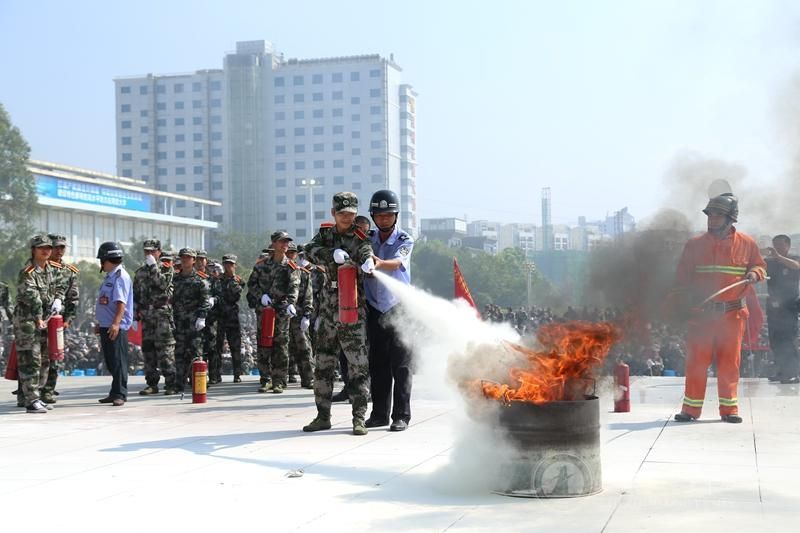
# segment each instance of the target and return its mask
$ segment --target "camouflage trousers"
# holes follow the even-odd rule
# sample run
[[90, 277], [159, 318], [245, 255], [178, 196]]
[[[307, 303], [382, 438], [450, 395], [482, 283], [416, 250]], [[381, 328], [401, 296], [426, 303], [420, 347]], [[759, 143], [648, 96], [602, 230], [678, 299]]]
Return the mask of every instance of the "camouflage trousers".
[[[262, 385], [271, 379], [273, 384], [280, 383], [285, 386], [289, 360], [289, 317], [278, 311], [275, 321], [273, 344], [272, 347], [257, 346], [257, 363]], [[260, 325], [260, 316], [259, 316], [257, 332], [257, 339], [260, 339], [261, 330]]]
[[174, 327], [171, 308], [153, 309], [144, 312], [141, 324], [142, 329], [142, 352], [144, 359], [144, 370], [147, 385], [153, 387], [158, 385], [161, 373], [163, 374], [166, 388], [173, 388], [175, 384], [176, 367], [175, 358], [175, 339], [173, 331]]
[[203, 350], [203, 357], [208, 363], [209, 378], [215, 378], [214, 371], [221, 372], [221, 354], [217, 347], [218, 323], [215, 316], [214, 318], [208, 317], [206, 327], [202, 330]]
[[17, 347], [19, 386], [19, 391], [24, 399], [24, 404], [29, 405], [34, 401], [40, 398], [39, 389], [47, 380], [50, 364], [47, 345], [47, 330], [38, 331], [34, 321], [20, 321], [15, 323], [15, 340]]
[[354, 324], [343, 324], [338, 321], [338, 299], [334, 293], [324, 295], [321, 303], [319, 325], [316, 331], [314, 384], [315, 400], [319, 416], [330, 417], [335, 374], [340, 352], [344, 353], [348, 363], [349, 380], [346, 385], [352, 404], [353, 419], [364, 420], [366, 413], [369, 394], [369, 370], [366, 329], [366, 313], [363, 307], [359, 307], [359, 320]]
[[240, 376], [242, 372], [241, 329], [240, 323], [219, 323], [216, 341], [217, 343], [217, 352], [219, 355], [219, 368], [209, 367], [209, 376], [213, 378], [221, 378], [221, 356], [226, 338], [230, 349], [233, 367], [233, 376]]
[[184, 390], [187, 381], [190, 375], [192, 361], [197, 358], [201, 357], [202, 349], [202, 333], [195, 329], [195, 323], [196, 319], [194, 314], [186, 317], [175, 317], [175, 351], [176, 389], [180, 391]]
[[303, 384], [312, 383], [314, 369], [312, 348], [308, 332], [303, 332], [300, 327], [301, 317], [296, 317], [290, 320], [290, 367], [293, 373], [296, 368], [298, 370]]

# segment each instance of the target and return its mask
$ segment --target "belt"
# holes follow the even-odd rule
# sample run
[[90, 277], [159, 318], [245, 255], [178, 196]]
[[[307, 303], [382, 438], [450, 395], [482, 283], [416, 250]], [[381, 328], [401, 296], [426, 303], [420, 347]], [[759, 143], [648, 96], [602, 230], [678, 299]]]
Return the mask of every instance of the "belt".
[[724, 313], [739, 310], [745, 307], [745, 299], [738, 299], [736, 300], [722, 302], [716, 301], [710, 302], [702, 307], [703, 312], [720, 313]]
[[330, 281], [329, 286], [330, 284], [329, 288], [332, 290], [334, 290], [338, 289], [338, 281]]

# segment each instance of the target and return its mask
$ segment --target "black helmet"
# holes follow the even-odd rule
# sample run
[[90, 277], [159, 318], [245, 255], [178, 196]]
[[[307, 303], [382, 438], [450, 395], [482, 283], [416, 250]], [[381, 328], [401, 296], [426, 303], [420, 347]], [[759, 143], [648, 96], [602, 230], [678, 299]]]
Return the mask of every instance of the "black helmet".
[[727, 216], [734, 222], [738, 222], [738, 199], [731, 193], [724, 193], [711, 198], [703, 211], [707, 216], [711, 210], [717, 211]]
[[109, 241], [101, 244], [98, 250], [97, 258], [103, 261], [110, 259], [121, 259], [123, 256], [123, 251], [119, 244], [113, 241]]
[[397, 194], [390, 190], [379, 190], [373, 194], [370, 201], [369, 212], [371, 216], [382, 213], [399, 213], [399, 200]]

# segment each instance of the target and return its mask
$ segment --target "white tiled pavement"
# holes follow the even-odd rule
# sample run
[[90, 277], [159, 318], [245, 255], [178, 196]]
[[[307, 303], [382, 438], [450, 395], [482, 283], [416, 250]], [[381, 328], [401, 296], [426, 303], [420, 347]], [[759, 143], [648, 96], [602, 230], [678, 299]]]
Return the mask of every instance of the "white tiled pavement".
[[[455, 435], [464, 433], [464, 425], [454, 405], [416, 388], [411, 429], [401, 434], [372, 429], [367, 437], [351, 436], [349, 404], [334, 405], [334, 430], [305, 435], [300, 428], [314, 417], [313, 392], [291, 387], [283, 395], [255, 394], [255, 378], [235, 386], [226, 375], [225, 383], [212, 388], [207, 404], [191, 404], [191, 398], [137, 396], [143, 378], [131, 378], [129, 403], [119, 409], [98, 404], [96, 400], [107, 393], [109, 377], [61, 377], [59, 404], [47, 415], [29, 415], [14, 406], [13, 382], [0, 382], [0, 530], [58, 527], [61, 531], [157, 531], [172, 527], [196, 531], [240, 529], [250, 531], [478, 531], [639, 532], [650, 531], [705, 532], [760, 531], [771, 533], [800, 531], [800, 399], [797, 385], [772, 385], [763, 380], [744, 380], [740, 389], [741, 426], [718, 422], [714, 379], [710, 381], [704, 420], [684, 426], [670, 421], [682, 394], [682, 378], [639, 378], [632, 385], [632, 413], [611, 414], [611, 399], [601, 398], [604, 490], [596, 496], [555, 500], [514, 499], [493, 494], [468, 482], [470, 465], [452, 464], [461, 454]], [[302, 477], [287, 477], [288, 471], [303, 469]], [[490, 472], [491, 462], [480, 466]]]

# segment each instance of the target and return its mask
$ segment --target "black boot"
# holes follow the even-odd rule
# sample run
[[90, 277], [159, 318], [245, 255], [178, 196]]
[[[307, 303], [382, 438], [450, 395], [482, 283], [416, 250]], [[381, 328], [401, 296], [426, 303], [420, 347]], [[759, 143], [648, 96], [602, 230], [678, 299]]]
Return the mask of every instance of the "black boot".
[[679, 413], [677, 413], [674, 417], [675, 421], [680, 422], [690, 422], [695, 421], [698, 419], [697, 418], [693, 416], [683, 412]]
[[740, 416], [731, 414], [732, 415], [722, 415], [720, 419], [724, 422], [739, 424], [737, 423], [742, 423], [743, 420]]

